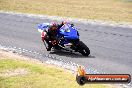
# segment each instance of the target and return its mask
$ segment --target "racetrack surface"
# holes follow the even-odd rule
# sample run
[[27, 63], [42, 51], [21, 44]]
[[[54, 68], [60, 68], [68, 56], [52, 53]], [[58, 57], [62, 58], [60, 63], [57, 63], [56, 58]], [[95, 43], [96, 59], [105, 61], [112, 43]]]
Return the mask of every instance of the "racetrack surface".
[[91, 51], [91, 55], [88, 57], [83, 57], [82, 55], [78, 54], [72, 54], [68, 52], [59, 52], [61, 51], [53, 52], [47, 52], [42, 42], [41, 43], [40, 33], [36, 30], [37, 26], [37, 24], [44, 22], [51, 22], [52, 20], [47, 19], [31, 18], [24, 16], [13, 15], [4, 13], [0, 13], [0, 44], [2, 45], [6, 45], [6, 46], [10, 45], [26, 49], [39, 52], [44, 54], [48, 54], [48, 53], [53, 56], [65, 59], [66, 61], [70, 61], [83, 65], [87, 68], [91, 67], [103, 72], [108, 73], [117, 73], [115, 74], [123, 73], [132, 74], [132, 29], [130, 28], [107, 26], [109, 25], [104, 26], [98, 25], [80, 23], [75, 23], [75, 25], [78, 30], [80, 34], [80, 39], [89, 47]]

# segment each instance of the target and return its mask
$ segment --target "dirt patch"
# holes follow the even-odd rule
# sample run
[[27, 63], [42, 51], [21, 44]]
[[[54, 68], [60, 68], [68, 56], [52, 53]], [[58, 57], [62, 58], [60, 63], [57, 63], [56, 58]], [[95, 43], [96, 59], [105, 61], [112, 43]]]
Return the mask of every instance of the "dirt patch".
[[3, 56], [4, 57], [4, 55], [3, 55], [1, 49], [0, 51], [0, 58], [1, 60]]
[[26, 69], [20, 68], [16, 68], [18, 69], [13, 69], [7, 70], [0, 72], [0, 77], [9, 77], [16, 76], [25, 75], [29, 73]]

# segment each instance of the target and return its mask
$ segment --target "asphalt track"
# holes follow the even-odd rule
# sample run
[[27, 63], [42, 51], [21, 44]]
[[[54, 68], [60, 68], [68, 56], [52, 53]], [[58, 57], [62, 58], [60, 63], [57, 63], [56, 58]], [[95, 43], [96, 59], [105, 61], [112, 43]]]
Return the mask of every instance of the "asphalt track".
[[[104, 26], [92, 24], [86, 24], [79, 22], [81, 23], [75, 23], [75, 25], [78, 30], [80, 34], [80, 39], [89, 47], [91, 51], [91, 55], [88, 57], [83, 57], [82, 55], [78, 54], [73, 54], [66, 52], [58, 52], [60, 51], [55, 52], [51, 52], [50, 55], [51, 55], [65, 59], [67, 61], [71, 61], [85, 66], [86, 68], [91, 67], [103, 72], [108, 73], [123, 73], [132, 74], [132, 29], [130, 28], [119, 27], [109, 26], [108, 25]], [[31, 18], [24, 16], [13, 15], [4, 13], [0, 13], [0, 44], [8, 46], [9, 45], [10, 45], [22, 48], [39, 52], [45, 54], [50, 52], [47, 52], [41, 41], [40, 34], [36, 29], [38, 23], [47, 22], [51, 22], [52, 20], [47, 19]]]

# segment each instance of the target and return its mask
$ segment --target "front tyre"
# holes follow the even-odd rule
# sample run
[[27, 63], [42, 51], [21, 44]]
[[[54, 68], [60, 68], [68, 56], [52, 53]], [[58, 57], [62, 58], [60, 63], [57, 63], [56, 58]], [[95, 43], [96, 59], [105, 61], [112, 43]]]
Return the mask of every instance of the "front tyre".
[[79, 41], [78, 46], [77, 46], [79, 50], [78, 49], [79, 53], [80, 53], [84, 56], [88, 56], [90, 53], [90, 51], [88, 47], [81, 41]]

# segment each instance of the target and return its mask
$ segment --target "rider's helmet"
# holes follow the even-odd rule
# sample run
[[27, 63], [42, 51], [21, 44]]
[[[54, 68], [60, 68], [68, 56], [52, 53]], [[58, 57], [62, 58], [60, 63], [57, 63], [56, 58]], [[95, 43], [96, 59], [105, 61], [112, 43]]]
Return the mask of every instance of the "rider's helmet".
[[55, 22], [51, 22], [50, 25], [51, 26], [56, 26], [56, 23]]
[[50, 30], [57, 30], [57, 24], [55, 22], [51, 22], [50, 25]]

